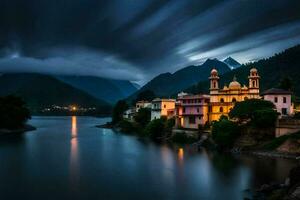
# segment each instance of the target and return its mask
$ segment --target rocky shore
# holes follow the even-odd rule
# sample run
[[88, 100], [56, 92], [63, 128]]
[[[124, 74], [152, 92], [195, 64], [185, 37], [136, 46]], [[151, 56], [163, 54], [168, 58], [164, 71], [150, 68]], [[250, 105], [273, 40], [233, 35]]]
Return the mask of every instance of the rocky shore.
[[300, 198], [300, 163], [299, 165], [292, 169], [291, 170], [289, 175], [286, 179], [284, 183], [275, 183], [265, 184], [255, 191], [253, 199], [256, 200], [270, 199], [275, 200], [299, 200]]

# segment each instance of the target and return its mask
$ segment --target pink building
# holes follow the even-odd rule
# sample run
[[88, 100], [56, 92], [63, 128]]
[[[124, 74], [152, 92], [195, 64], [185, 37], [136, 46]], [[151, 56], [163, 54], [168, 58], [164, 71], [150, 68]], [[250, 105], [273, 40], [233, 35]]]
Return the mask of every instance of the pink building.
[[183, 96], [178, 96], [178, 98], [176, 102], [176, 127], [186, 128], [189, 129], [198, 129], [199, 125], [204, 125], [210, 119], [208, 118], [209, 112], [208, 114], [210, 96], [208, 95], [187, 95]]
[[291, 98], [292, 93], [289, 91], [284, 90], [282, 89], [272, 88], [268, 90], [267, 90], [264, 92], [262, 94], [264, 100], [271, 101], [276, 107], [277, 112], [280, 113], [280, 116], [285, 116], [294, 114], [293, 113], [293, 108]]

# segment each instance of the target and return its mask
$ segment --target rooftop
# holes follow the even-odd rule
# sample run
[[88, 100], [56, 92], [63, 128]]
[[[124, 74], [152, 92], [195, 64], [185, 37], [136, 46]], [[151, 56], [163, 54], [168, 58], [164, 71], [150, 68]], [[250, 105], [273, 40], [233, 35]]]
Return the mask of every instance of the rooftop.
[[291, 96], [292, 92], [282, 89], [276, 88], [272, 88], [270, 89], [269, 89], [263, 92], [262, 95], [275, 94], [290, 94]]

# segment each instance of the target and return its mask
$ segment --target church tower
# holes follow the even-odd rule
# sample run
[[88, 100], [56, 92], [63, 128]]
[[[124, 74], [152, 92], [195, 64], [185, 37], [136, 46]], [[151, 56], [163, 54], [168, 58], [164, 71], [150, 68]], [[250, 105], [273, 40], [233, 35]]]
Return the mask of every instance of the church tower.
[[210, 82], [210, 102], [218, 102], [218, 96], [217, 96], [219, 92], [219, 78], [218, 73], [216, 69], [212, 69], [211, 74], [210, 78], [209, 76]]
[[252, 98], [259, 98], [259, 82], [260, 76], [259, 76], [256, 68], [252, 68], [250, 71], [250, 75], [248, 76], [249, 82], [249, 97]]

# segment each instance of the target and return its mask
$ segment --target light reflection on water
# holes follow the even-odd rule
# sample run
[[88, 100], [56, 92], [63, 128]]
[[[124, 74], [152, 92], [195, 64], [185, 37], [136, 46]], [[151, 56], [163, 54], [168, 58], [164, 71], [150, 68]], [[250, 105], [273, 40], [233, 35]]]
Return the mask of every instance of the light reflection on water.
[[79, 180], [79, 171], [78, 152], [78, 142], [77, 133], [78, 135], [77, 128], [77, 118], [76, 116], [72, 116], [71, 119], [71, 143], [70, 162], [70, 182], [71, 190], [76, 190], [77, 186], [78, 188]]
[[34, 117], [29, 123], [37, 127], [36, 131], [26, 133], [20, 136], [15, 136], [0, 140], [0, 160], [5, 161], [0, 164], [0, 189], [1, 199], [50, 199], [175, 199], [230, 199], [243, 199], [245, 190], [254, 188], [264, 183], [276, 181], [283, 181], [288, 174], [289, 169], [294, 166], [296, 162], [290, 160], [280, 159], [261, 158], [248, 156], [237, 156], [218, 154], [188, 146], [181, 147], [164, 144], [156, 144], [148, 140], [113, 132], [112, 130], [95, 128], [96, 124], [104, 123], [111, 119], [72, 116], [74, 117]]

